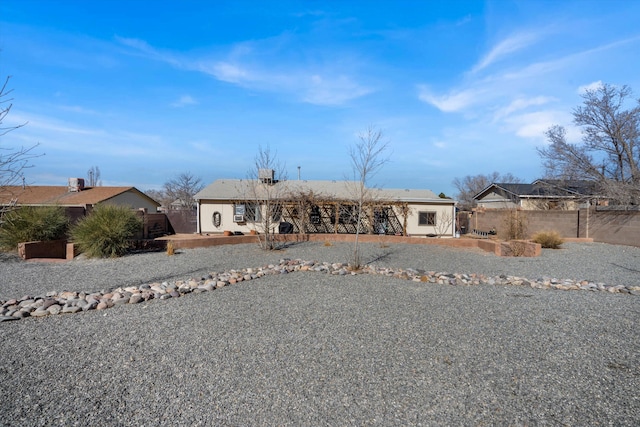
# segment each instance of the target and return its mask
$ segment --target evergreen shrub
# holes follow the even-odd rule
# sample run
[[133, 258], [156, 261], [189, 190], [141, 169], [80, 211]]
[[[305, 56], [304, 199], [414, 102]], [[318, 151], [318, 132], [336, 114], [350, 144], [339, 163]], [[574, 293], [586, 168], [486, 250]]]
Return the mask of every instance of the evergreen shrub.
[[118, 257], [124, 255], [132, 248], [135, 235], [141, 231], [142, 223], [134, 211], [127, 207], [105, 204], [101, 204], [96, 206], [90, 214], [79, 221], [71, 230], [71, 238], [81, 252], [90, 257], [104, 258], [109, 257]]
[[17, 250], [18, 244], [22, 242], [39, 241], [51, 241], [65, 238], [69, 227], [69, 220], [63, 207], [57, 206], [24, 206], [8, 212], [3, 215], [0, 219], [0, 249], [7, 251]]

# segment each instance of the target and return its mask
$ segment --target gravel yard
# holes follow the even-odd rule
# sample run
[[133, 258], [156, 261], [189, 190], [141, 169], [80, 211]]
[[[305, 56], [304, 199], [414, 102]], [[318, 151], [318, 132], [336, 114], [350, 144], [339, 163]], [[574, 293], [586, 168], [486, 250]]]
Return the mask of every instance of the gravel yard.
[[[640, 421], [640, 296], [602, 292], [538, 290], [525, 287], [433, 285], [370, 275], [345, 276], [300, 272], [244, 282], [201, 294], [110, 309], [0, 323], [0, 425], [594, 425], [638, 425]], [[64, 263], [23, 262], [5, 258], [0, 263], [0, 299], [42, 294], [52, 290], [93, 290], [202, 276], [214, 271], [255, 267], [288, 258], [338, 262], [348, 261], [351, 246], [347, 244], [300, 243], [274, 253], [264, 253], [252, 244], [185, 250], [170, 258], [165, 253], [144, 253], [113, 260], [76, 260]], [[557, 251], [545, 250], [540, 258], [501, 258], [480, 251], [421, 245], [363, 245], [364, 259], [385, 266], [488, 275], [516, 275], [533, 279], [544, 276], [619, 284], [640, 284], [640, 248], [574, 242]]]

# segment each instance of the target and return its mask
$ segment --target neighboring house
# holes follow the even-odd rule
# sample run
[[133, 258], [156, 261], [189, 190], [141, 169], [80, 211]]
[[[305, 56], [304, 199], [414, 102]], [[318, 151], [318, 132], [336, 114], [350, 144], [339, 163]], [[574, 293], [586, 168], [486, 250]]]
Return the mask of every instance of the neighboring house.
[[[277, 194], [277, 199], [267, 202], [279, 205], [274, 220], [276, 232], [309, 233], [356, 233], [357, 213], [353, 188], [354, 182], [346, 181], [312, 181], [294, 180], [290, 181], [222, 179], [214, 182], [196, 194], [198, 233], [221, 233], [225, 231], [247, 233], [254, 229], [260, 232], [261, 219], [265, 211], [265, 201]], [[381, 189], [370, 189], [360, 228], [361, 233], [426, 236], [431, 235], [454, 236], [455, 200], [442, 199], [429, 190]]]
[[80, 178], [71, 178], [68, 186], [6, 186], [0, 188], [0, 208], [10, 208], [16, 206], [48, 206], [55, 205], [65, 207], [72, 217], [82, 217], [95, 206], [100, 203], [127, 206], [133, 209], [143, 209], [150, 213], [155, 213], [160, 204], [134, 187], [110, 187], [106, 186], [94, 187], [84, 187], [84, 180]]
[[189, 202], [185, 202], [184, 200], [179, 198], [175, 200], [169, 204], [169, 210], [196, 210], [196, 202], [194, 201], [192, 207], [191, 205], [191, 209], [189, 207]]
[[512, 183], [493, 183], [474, 196], [477, 207], [492, 209], [506, 209], [519, 208], [525, 210], [576, 210], [589, 204], [603, 204], [607, 202], [598, 195], [595, 183], [590, 181], [578, 180], [561, 181], [557, 180], [537, 180], [530, 184]]

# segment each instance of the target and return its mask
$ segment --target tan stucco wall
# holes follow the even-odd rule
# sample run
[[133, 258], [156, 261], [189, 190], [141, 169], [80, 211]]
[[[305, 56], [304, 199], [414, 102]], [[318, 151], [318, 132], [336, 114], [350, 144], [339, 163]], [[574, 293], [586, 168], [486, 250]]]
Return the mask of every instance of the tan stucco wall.
[[500, 200], [486, 201], [478, 201], [477, 205], [478, 207], [490, 209], [506, 209], [515, 208], [518, 206], [512, 202], [504, 200]]
[[492, 192], [477, 201], [477, 206], [492, 209], [498, 209], [513, 208], [517, 205], [496, 192]]
[[507, 209], [520, 208], [526, 210], [577, 210], [580, 206], [580, 202], [573, 200], [566, 200], [552, 201], [542, 198], [525, 198], [521, 199], [519, 204], [514, 203], [509, 200], [499, 197], [494, 193], [491, 194], [482, 199], [477, 201], [477, 207], [489, 209]]
[[[248, 224], [241, 224], [233, 222], [233, 203], [229, 202], [215, 202], [217, 203], [203, 201], [199, 209], [199, 219], [201, 226], [200, 233], [222, 233], [225, 231], [239, 231], [247, 234], [253, 228]], [[213, 216], [214, 212], [220, 212], [221, 216], [221, 222], [219, 227], [216, 227], [213, 222]]]
[[149, 201], [147, 198], [143, 197], [138, 194], [131, 192], [125, 192], [110, 199], [102, 203], [108, 204], [124, 206], [129, 206], [135, 209], [145, 208], [150, 213], [155, 213], [157, 210], [157, 206]]
[[[454, 207], [451, 205], [436, 205], [414, 204], [409, 204], [409, 213], [407, 217], [407, 234], [410, 236], [424, 236], [428, 234], [441, 234], [444, 236], [454, 236], [455, 219]], [[437, 225], [435, 226], [427, 226], [419, 225], [419, 212], [436, 212], [436, 224], [443, 222], [441, 221], [450, 222], [446, 228], [442, 228]]]
[[[199, 209], [200, 233], [222, 233], [227, 230], [234, 232], [238, 231], [246, 234], [256, 228], [252, 223], [241, 224], [233, 222], [233, 202], [210, 202], [202, 200]], [[410, 204], [407, 219], [407, 235], [425, 236], [428, 234], [438, 234], [438, 231], [443, 231], [442, 235], [449, 236], [453, 236], [455, 225], [453, 219], [445, 230], [441, 230], [436, 226], [419, 226], [418, 219], [419, 212], [424, 211], [436, 212], [436, 220], [440, 221], [448, 216], [450, 218], [455, 218], [453, 205], [438, 205]], [[219, 227], [215, 227], [213, 223], [213, 212], [221, 212], [221, 223]], [[399, 220], [402, 224], [404, 218], [399, 208], [394, 209]], [[277, 224], [275, 224], [276, 228], [277, 233]]]

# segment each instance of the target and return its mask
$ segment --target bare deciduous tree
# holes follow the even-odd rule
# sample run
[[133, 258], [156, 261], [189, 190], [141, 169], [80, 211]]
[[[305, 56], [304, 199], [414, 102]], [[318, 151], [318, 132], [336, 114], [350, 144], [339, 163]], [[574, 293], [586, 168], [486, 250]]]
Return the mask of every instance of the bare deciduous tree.
[[491, 184], [496, 182], [503, 183], [518, 183], [522, 182], [521, 180], [510, 173], [501, 174], [496, 171], [486, 175], [481, 174], [472, 176], [468, 175], [462, 178], [455, 178], [453, 184], [458, 191], [457, 198], [462, 210], [468, 210], [475, 206], [474, 196]]
[[605, 83], [596, 89], [588, 90], [583, 94], [583, 105], [573, 109], [574, 124], [582, 127], [583, 137], [580, 143], [567, 143], [565, 129], [561, 126], [554, 126], [547, 130], [546, 135], [550, 144], [538, 150], [548, 177], [560, 180], [570, 180], [581, 179], [595, 182], [603, 195], [620, 204], [640, 204], [640, 100], [635, 101], [636, 105], [626, 109], [632, 98], [632, 90], [627, 86], [618, 87]]
[[95, 166], [92, 166], [87, 172], [88, 182], [88, 186], [92, 187], [101, 186], [102, 184], [101, 177], [101, 173], [99, 167]]
[[248, 188], [242, 190], [247, 192], [245, 208], [248, 222], [252, 223], [257, 233], [258, 241], [261, 248], [267, 250], [278, 249], [283, 242], [277, 238], [277, 229], [282, 215], [283, 205], [290, 196], [287, 186], [287, 177], [284, 165], [278, 161], [276, 152], [273, 153], [268, 145], [264, 150], [261, 146], [255, 159], [254, 168], [248, 172]]
[[195, 208], [196, 204], [194, 197], [194, 195], [204, 188], [201, 178], [195, 176], [190, 172], [184, 172], [177, 176], [177, 177], [166, 182], [163, 187], [164, 197], [158, 201], [167, 203], [167, 208], [169, 209], [190, 210]]
[[161, 204], [161, 206], [165, 207], [165, 208], [170, 204], [164, 191], [162, 190], [150, 189], [143, 192], [148, 196]]
[[448, 212], [439, 212], [436, 217], [435, 230], [438, 237], [441, 237], [445, 235], [451, 235], [450, 232], [452, 229], [453, 221], [453, 217], [452, 213]]
[[356, 233], [355, 237], [351, 263], [351, 267], [356, 270], [361, 268], [362, 264], [359, 242], [360, 227], [364, 213], [362, 208], [367, 204], [371, 204], [373, 197], [371, 193], [371, 187], [368, 187], [368, 181], [390, 160], [385, 154], [389, 144], [385, 139], [382, 131], [373, 126], [369, 126], [366, 130], [358, 135], [359, 141], [351, 148], [349, 153], [352, 165], [353, 179], [354, 177], [352, 192], [354, 196], [356, 211]]
[[[30, 160], [39, 156], [32, 151], [37, 146], [14, 148], [0, 146], [0, 189], [8, 186], [15, 185], [23, 176], [24, 169], [31, 167]], [[0, 137], [4, 137], [8, 133], [26, 125], [26, 123], [10, 126], [5, 126], [4, 121], [12, 107], [12, 98], [7, 98], [13, 90], [7, 89], [10, 78], [10, 76], [5, 79], [4, 83], [0, 88]]]

